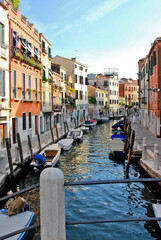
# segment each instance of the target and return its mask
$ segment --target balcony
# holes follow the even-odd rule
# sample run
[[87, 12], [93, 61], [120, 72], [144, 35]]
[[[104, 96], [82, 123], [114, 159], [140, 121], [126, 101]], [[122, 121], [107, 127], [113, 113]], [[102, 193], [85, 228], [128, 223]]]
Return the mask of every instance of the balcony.
[[41, 70], [43, 68], [40, 61], [35, 58], [31, 56], [27, 55], [27, 53], [23, 51], [23, 50], [16, 47], [12, 47], [12, 58], [14, 58], [20, 61], [25, 63], [26, 64], [30, 66], [39, 69], [37, 70]]
[[62, 105], [53, 105], [53, 111], [56, 112], [61, 112], [62, 108]]
[[47, 54], [47, 52], [45, 48], [42, 48], [42, 52], [43, 54]]
[[21, 21], [22, 19], [25, 23], [27, 18], [23, 15], [21, 14]]
[[7, 50], [8, 46], [4, 43], [0, 42], [0, 57], [7, 58]]
[[147, 102], [147, 97], [142, 97], [141, 99], [141, 103], [142, 103], [146, 104]]

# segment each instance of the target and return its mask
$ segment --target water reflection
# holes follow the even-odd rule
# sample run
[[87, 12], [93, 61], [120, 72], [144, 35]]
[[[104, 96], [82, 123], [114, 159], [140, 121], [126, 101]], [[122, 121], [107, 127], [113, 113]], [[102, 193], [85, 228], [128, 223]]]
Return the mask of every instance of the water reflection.
[[[151, 205], [150, 199], [155, 198], [160, 198], [153, 186], [140, 183], [125, 184], [121, 183], [120, 184], [116, 184], [84, 186], [73, 186], [65, 187], [66, 215], [66, 221], [103, 219], [112, 218], [122, 218], [133, 217], [154, 216]], [[65, 177], [65, 181], [69, 182], [91, 180], [119, 179], [125, 177], [125, 166], [124, 161], [120, 163], [109, 158], [109, 152], [107, 141], [112, 134], [111, 128], [113, 122], [108, 123], [96, 126], [89, 134], [84, 135], [83, 143], [75, 144], [69, 152], [65, 152], [61, 155], [59, 163], [57, 167], [63, 171]], [[114, 240], [118, 238], [122, 240], [131, 239], [160, 239], [160, 230], [158, 227], [157, 223], [145, 222], [131, 223], [114, 223], [94, 224], [67, 226], [67, 240], [74, 240], [78, 239], [85, 240]], [[23, 195], [27, 200], [31, 206], [31, 210], [35, 211], [35, 218], [34, 223], [39, 222], [39, 188]], [[31, 173], [30, 173], [19, 182], [20, 189], [36, 183], [39, 181], [39, 176]], [[129, 178], [139, 178], [140, 176], [137, 165], [131, 165], [129, 171]], [[37, 230], [34, 239], [40, 239], [39, 230]]]

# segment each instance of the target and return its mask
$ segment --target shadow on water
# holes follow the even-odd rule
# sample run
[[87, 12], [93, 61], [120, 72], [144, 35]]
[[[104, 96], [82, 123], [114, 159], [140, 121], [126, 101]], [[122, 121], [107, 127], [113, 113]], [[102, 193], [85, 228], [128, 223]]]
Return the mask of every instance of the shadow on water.
[[[114, 218], [118, 218], [154, 216], [150, 200], [156, 198], [161, 198], [161, 197], [152, 184], [132, 183], [127, 184], [121, 183], [119, 184], [115, 184], [87, 186], [73, 186], [65, 187], [66, 220], [68, 221], [101, 219]], [[90, 180], [121, 179], [125, 179], [125, 161], [119, 162], [109, 156], [110, 153], [107, 142], [112, 134], [111, 126], [113, 125], [113, 121], [110, 121], [109, 123], [98, 125], [87, 134], [83, 136], [83, 142], [74, 144], [71, 151], [61, 153], [59, 164], [56, 166], [63, 171], [66, 183], [67, 182]], [[67, 226], [66, 229], [67, 240], [74, 240], [79, 239], [84, 240], [114, 240], [118, 238], [122, 240], [131, 239], [159, 239], [161, 232], [156, 222], [132, 222], [128, 223], [112, 223], [94, 224]], [[39, 222], [40, 213], [39, 204], [40, 198], [38, 188], [22, 195], [30, 203], [30, 210], [35, 212], [34, 223]], [[20, 189], [21, 189], [39, 182], [39, 175], [29, 171], [17, 184]], [[129, 169], [129, 178], [138, 178], [143, 177], [136, 164], [132, 164]], [[36, 229], [34, 239], [40, 239], [39, 229]]]

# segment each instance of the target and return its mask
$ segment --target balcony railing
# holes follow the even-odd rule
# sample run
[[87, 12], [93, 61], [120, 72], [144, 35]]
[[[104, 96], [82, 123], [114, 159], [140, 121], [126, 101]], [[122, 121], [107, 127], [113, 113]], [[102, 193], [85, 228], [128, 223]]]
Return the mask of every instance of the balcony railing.
[[28, 55], [26, 51], [25, 53], [23, 50], [16, 47], [12, 47], [12, 58], [14, 58], [31, 66], [40, 70], [42, 69], [42, 67], [41, 62], [33, 57]]
[[43, 49], [42, 47], [42, 53], [46, 54], [47, 52], [44, 47]]
[[57, 112], [62, 110], [62, 105], [53, 105], [53, 111], [57, 111]]
[[24, 15], [21, 14], [21, 18], [25, 23], [27, 18], [24, 16]]
[[33, 24], [28, 21], [28, 26], [31, 28]]
[[34, 30], [37, 35], [38, 33], [38, 31], [35, 27]]
[[141, 99], [141, 103], [142, 103], [146, 104], [147, 102], [147, 97], [142, 97]]

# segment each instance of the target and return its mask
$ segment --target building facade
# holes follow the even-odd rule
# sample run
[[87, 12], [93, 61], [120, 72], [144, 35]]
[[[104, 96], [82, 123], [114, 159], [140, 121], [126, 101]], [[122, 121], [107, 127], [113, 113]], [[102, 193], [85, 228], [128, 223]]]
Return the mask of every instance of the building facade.
[[8, 12], [8, 7], [6, 2], [4, 1], [0, 1], [0, 140], [0, 148], [6, 147], [5, 146], [5, 138], [9, 138], [9, 113], [10, 109], [9, 92], [9, 43], [9, 31]]
[[65, 68], [66, 70], [67, 68], [67, 75], [70, 75], [72, 79], [74, 90], [75, 88], [75, 97], [76, 111], [74, 112], [74, 116], [77, 120], [77, 122], [80, 122], [81, 115], [82, 116], [85, 118], [87, 118], [88, 112], [88, 104], [87, 85], [88, 81], [87, 80], [87, 65], [84, 64], [77, 61], [76, 58], [69, 59], [59, 56], [57, 56], [52, 59], [53, 63], [55, 63], [59, 64]]
[[27, 139], [27, 135], [30, 134], [31, 137], [37, 134], [40, 129], [40, 93], [41, 71], [42, 66], [40, 60], [40, 48], [39, 33], [27, 19], [22, 15], [10, 4], [8, 5], [9, 17], [9, 43], [10, 47], [9, 56], [9, 74], [10, 98], [11, 111], [10, 114], [10, 129], [11, 143], [13, 144], [17, 142], [16, 135], [18, 131], [21, 135], [22, 141]]

